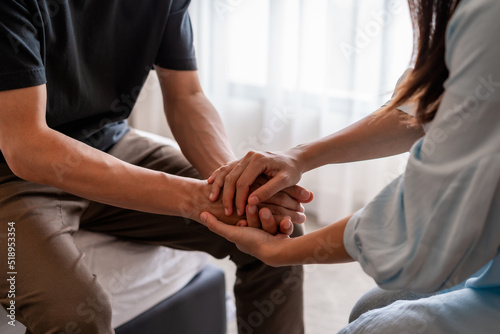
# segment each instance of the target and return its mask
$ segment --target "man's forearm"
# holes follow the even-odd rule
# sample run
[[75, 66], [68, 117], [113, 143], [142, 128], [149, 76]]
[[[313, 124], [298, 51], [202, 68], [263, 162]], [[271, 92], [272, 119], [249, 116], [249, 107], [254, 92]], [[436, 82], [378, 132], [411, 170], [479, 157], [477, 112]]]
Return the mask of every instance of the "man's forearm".
[[386, 114], [374, 113], [354, 124], [338, 132], [308, 144], [301, 145], [290, 150], [291, 153], [297, 156], [302, 163], [304, 172], [308, 171], [327, 164], [352, 162], [379, 158], [407, 152], [415, 142], [425, 134], [421, 126], [408, 124], [406, 114], [398, 110], [394, 110]]
[[119, 207], [153, 213], [169, 215], [186, 216], [190, 218], [197, 219], [198, 212], [204, 208], [196, 209], [192, 197], [203, 188], [203, 181], [179, 177], [135, 166], [122, 161], [50, 129], [45, 129], [29, 138], [24, 144], [23, 156], [8, 160], [10, 166], [18, 176], [32, 182], [49, 185], [87, 199]]
[[200, 173], [203, 178], [208, 178], [215, 169], [227, 163], [236, 159], [231, 148], [221, 119], [218, 113], [204, 94], [200, 92], [178, 100], [166, 106], [168, 121], [175, 138], [179, 144], [183, 153], [186, 157]]

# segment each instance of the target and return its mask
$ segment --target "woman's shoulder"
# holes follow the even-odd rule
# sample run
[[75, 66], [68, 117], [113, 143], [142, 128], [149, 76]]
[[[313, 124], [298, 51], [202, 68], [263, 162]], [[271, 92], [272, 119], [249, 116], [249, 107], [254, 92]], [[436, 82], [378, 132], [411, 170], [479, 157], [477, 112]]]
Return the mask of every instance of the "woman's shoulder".
[[490, 18], [494, 19], [498, 18], [499, 13], [500, 9], [500, 1], [496, 0], [461, 0], [451, 19], [450, 23], [451, 29], [450, 28], [447, 30], [453, 30], [453, 26], [461, 23], [465, 21], [473, 20], [479, 22], [478, 20], [480, 20], [484, 23], [485, 18], [488, 22]]
[[460, 37], [456, 35], [464, 35], [465, 31], [469, 31], [481, 33], [485, 37], [489, 35], [498, 36], [499, 32], [496, 28], [500, 27], [500, 21], [498, 18], [500, 14], [500, 0], [461, 0], [447, 27], [447, 37], [448, 41], [454, 37]]
[[451, 75], [445, 85], [446, 89], [450, 89], [460, 95], [466, 94], [476, 87], [478, 78], [492, 76], [496, 81], [500, 81], [500, 68], [499, 64], [500, 54], [500, 0], [462, 0], [453, 15], [448, 25], [446, 35], [446, 63]]

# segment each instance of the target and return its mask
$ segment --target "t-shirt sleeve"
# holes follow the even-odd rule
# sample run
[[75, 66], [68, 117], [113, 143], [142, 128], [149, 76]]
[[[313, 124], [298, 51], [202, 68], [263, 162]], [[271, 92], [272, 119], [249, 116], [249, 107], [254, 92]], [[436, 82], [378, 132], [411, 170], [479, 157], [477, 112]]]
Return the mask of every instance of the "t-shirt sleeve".
[[497, 62], [500, 57], [500, 20], [500, 3], [496, 0], [463, 0], [448, 27], [446, 57], [450, 72], [444, 95], [435, 119], [425, 136], [415, 144], [410, 153], [410, 158], [404, 175], [395, 180], [362, 210], [355, 214], [347, 224], [344, 240], [348, 252], [381, 287], [388, 289], [408, 289], [418, 291], [433, 291], [459, 284], [496, 257], [500, 248], [500, 122], [500, 69]]
[[193, 42], [193, 34], [191, 22], [188, 9], [191, 0], [179, 0], [173, 2], [170, 15], [167, 21], [159, 51], [155, 60], [155, 65], [168, 69], [175, 70], [196, 70], [197, 68], [195, 53]]
[[0, 91], [37, 86], [45, 83], [46, 80], [43, 57], [43, 47], [40, 41], [43, 34], [43, 30], [40, 23], [36, 27], [36, 22], [41, 22], [36, 3], [31, 3], [30, 1], [2, 0], [0, 6]]

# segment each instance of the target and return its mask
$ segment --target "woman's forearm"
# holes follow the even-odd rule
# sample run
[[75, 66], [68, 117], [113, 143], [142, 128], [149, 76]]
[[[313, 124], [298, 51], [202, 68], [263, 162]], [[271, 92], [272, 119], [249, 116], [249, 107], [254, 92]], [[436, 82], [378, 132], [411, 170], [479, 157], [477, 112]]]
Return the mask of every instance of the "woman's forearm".
[[272, 261], [277, 265], [293, 265], [316, 264], [322, 264], [345, 263], [354, 261], [345, 248], [343, 239], [346, 226], [351, 217], [350, 216], [321, 229], [298, 238], [290, 239], [282, 244], [283, 248], [278, 254], [276, 260]]
[[296, 156], [301, 163], [302, 172], [306, 172], [324, 165], [338, 163], [345, 163], [379, 158], [407, 152], [415, 142], [425, 134], [423, 128], [418, 125], [411, 125], [407, 122], [409, 115], [397, 109], [383, 114], [376, 112], [368, 116], [348, 127], [331, 135], [310, 143], [301, 145], [288, 151]]

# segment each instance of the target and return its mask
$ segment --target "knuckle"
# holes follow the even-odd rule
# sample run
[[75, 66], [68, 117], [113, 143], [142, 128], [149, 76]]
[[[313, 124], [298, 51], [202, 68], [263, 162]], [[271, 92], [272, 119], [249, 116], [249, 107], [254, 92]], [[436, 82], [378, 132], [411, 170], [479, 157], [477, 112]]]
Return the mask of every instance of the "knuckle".
[[260, 153], [256, 153], [255, 156], [255, 158], [258, 160], [263, 160], [266, 156], [262, 153], [258, 152]]
[[257, 162], [261, 161], [264, 157], [263, 153], [257, 152], [252, 156], [251, 161], [253, 162]]
[[245, 156], [245, 159], [251, 159], [256, 153], [257, 155], [257, 152], [253, 150], [249, 151]]
[[281, 182], [288, 184], [292, 181], [292, 180], [291, 176], [287, 173], [283, 173], [280, 177]]
[[225, 181], [225, 183], [229, 184], [233, 183], [234, 179], [234, 177], [230, 174], [228, 175], [226, 175], [224, 179]]

